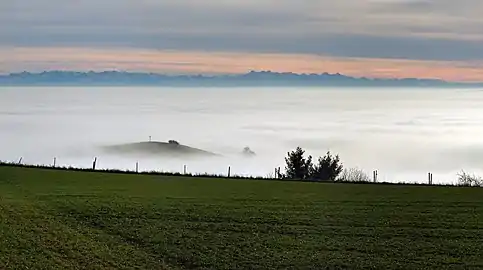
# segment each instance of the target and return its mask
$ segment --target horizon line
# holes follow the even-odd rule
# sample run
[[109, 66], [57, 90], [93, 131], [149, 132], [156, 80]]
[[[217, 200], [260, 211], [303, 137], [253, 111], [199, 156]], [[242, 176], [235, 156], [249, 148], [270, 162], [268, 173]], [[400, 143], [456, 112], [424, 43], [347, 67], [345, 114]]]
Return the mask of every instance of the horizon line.
[[125, 48], [55, 47], [24, 47], [6, 48], [0, 46], [0, 73], [9, 74], [21, 71], [38, 72], [52, 70], [100, 71], [107, 70], [124, 70], [128, 72], [137, 72], [161, 74], [201, 74], [208, 75], [231, 74], [240, 74], [252, 70], [270, 70], [276, 72], [290, 72], [298, 74], [320, 74], [325, 71], [330, 74], [336, 74], [341, 72], [347, 76], [358, 78], [390, 79], [405, 78], [443, 80], [447, 82], [483, 82], [483, 62], [477, 61], [448, 61], [347, 57], [335, 57], [327, 55], [234, 52], [217, 51], [213, 52], [201, 51], [160, 50]]
[[4, 73], [0, 72], [0, 76], [9, 76], [28, 73], [26, 74], [37, 75], [44, 73], [52, 73], [56, 72], [71, 73], [83, 73], [87, 74], [114, 73], [139, 74], [169, 76], [173, 77], [192, 76], [212, 77], [231, 76], [236, 76], [245, 75], [253, 73], [267, 73], [285, 75], [310, 76], [320, 76], [324, 75], [335, 76], [341, 76], [356, 79], [378, 80], [385, 81], [394, 80], [398, 81], [403, 80], [413, 80], [430, 81], [448, 83], [475, 84], [483, 83], [483, 81], [474, 81], [470, 82], [464, 81], [451, 81], [438, 78], [410, 77], [404, 77], [400, 78], [396, 77], [387, 77], [365, 76], [356, 76], [348, 75], [342, 72], [337, 72], [333, 73], [329, 72], [322, 72], [318, 73], [312, 72], [296, 72], [288, 71], [282, 72], [270, 70], [250, 70], [243, 72], [202, 72], [198, 73], [160, 72], [136, 71], [110, 69], [100, 70], [80, 70], [58, 69], [54, 69], [50, 70], [34, 71], [23, 70], [23, 71]]

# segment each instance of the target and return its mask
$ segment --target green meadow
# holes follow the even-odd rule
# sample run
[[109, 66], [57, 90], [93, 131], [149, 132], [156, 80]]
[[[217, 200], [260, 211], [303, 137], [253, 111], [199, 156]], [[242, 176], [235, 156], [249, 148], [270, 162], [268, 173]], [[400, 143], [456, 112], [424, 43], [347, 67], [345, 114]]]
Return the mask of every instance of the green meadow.
[[483, 269], [483, 188], [402, 185], [323, 183], [198, 178], [194, 177], [105, 173], [0, 166], [0, 269], [260, 269]]

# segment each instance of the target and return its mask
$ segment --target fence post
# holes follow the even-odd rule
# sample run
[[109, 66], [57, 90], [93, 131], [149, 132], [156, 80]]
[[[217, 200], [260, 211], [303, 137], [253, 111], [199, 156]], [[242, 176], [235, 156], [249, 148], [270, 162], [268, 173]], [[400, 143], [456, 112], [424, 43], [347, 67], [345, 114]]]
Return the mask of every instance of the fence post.
[[188, 166], [184, 165], [183, 170], [183, 174], [186, 175], [187, 171], [187, 167]]
[[428, 172], [428, 184], [431, 185], [431, 174], [432, 173]]
[[97, 158], [96, 156], [93, 162], [93, 166], [92, 169], [95, 170], [96, 168]]
[[54, 157], [53, 162], [53, 166], [55, 169], [56, 165], [56, 157]]
[[136, 173], [140, 172], [139, 171], [139, 162], [136, 162]]
[[18, 162], [19, 165], [22, 163], [23, 157], [21, 157]]
[[231, 172], [231, 166], [229, 166], [228, 169], [228, 178], [230, 178]]

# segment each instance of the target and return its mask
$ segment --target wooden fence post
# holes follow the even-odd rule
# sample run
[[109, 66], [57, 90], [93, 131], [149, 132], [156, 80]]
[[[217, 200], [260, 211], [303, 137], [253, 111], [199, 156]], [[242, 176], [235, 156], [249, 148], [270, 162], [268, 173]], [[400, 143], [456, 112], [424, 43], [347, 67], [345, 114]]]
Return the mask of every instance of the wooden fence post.
[[136, 173], [140, 172], [139, 171], [139, 162], [136, 162]]
[[230, 178], [231, 172], [231, 166], [229, 166], [228, 169], [228, 178]]
[[183, 174], [186, 175], [187, 173], [187, 167], [188, 166], [184, 165], [183, 170]]
[[56, 157], [54, 157], [53, 162], [53, 166], [55, 169], [56, 165]]
[[95, 157], [95, 160], [94, 158], [92, 169], [95, 170], [96, 169], [97, 157]]

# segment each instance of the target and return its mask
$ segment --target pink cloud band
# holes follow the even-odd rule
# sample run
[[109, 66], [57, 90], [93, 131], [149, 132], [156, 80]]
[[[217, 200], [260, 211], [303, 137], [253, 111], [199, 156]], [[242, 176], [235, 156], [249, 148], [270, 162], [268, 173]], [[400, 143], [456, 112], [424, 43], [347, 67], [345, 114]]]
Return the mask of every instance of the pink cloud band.
[[340, 73], [351, 76], [359, 77], [390, 78], [434, 78], [455, 81], [479, 82], [483, 81], [483, 63], [476, 62], [432, 61], [393, 59], [329, 57], [305, 54], [281, 54], [189, 51], [182, 51], [131, 49], [84, 48], [66, 47], [25, 47], [23, 48], [0, 48], [0, 72], [5, 73], [24, 71], [65, 70], [88, 71], [118, 70], [144, 72], [187, 74], [245, 73], [251, 70], [268, 70], [280, 72], [309, 73]]

